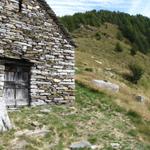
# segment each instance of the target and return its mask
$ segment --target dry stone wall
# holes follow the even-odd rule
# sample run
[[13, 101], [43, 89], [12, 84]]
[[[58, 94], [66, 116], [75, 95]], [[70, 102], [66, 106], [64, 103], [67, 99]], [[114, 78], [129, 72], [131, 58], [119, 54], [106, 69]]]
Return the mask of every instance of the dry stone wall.
[[[74, 79], [74, 66], [75, 62], [74, 53], [74, 48], [67, 39], [59, 27], [47, 12], [43, 5], [39, 1], [41, 0], [23, 0], [22, 8], [22, 12], [19, 12], [18, 0], [1, 0], [0, 3], [0, 57], [12, 58], [17, 59], [25, 59], [32, 63], [31, 71], [30, 92], [31, 100], [33, 105], [39, 104], [52, 103], [68, 103], [74, 101], [74, 90], [75, 86]], [[0, 66], [0, 96], [3, 88], [3, 74], [4, 66]]]

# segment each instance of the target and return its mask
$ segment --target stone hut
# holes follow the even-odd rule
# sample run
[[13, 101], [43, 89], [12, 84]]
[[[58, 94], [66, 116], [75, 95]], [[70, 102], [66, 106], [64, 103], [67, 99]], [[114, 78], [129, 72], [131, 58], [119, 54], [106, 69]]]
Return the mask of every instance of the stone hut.
[[55, 14], [45, 1], [46, 0], [0, 0], [0, 99], [5, 100], [8, 107], [17, 107], [29, 105], [39, 105], [55, 103], [58, 104], [64, 104], [72, 102], [75, 99], [74, 94], [75, 85], [74, 78], [74, 68], [75, 62], [74, 53], [74, 44], [70, 37], [68, 33], [59, 21]]

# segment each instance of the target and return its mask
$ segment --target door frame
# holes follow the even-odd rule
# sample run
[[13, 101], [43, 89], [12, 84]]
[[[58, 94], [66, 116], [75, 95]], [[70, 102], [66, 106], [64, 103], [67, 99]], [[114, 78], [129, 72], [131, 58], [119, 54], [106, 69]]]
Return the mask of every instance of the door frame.
[[[29, 85], [28, 92], [28, 97], [29, 101], [27, 106], [31, 106], [31, 96], [30, 92], [31, 94], [30, 89], [31, 85], [30, 81], [31, 77], [31, 68], [34, 64], [30, 62], [29, 61], [29, 60], [24, 59], [20, 59], [6, 58], [0, 58], [0, 65], [4, 65], [4, 67], [7, 65], [13, 65], [20, 66], [29, 67], [29, 74], [28, 87]], [[4, 75], [5, 73], [5, 68], [4, 70]], [[18, 107], [20, 106], [16, 106], [14, 107]]]

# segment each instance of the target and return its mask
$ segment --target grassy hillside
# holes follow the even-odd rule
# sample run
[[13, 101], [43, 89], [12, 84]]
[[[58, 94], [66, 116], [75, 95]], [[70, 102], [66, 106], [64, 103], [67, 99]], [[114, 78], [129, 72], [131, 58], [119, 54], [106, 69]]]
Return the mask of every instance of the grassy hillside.
[[[150, 146], [147, 141], [148, 136], [142, 137], [136, 124], [143, 121], [138, 115], [131, 111], [127, 112], [118, 106], [114, 102], [114, 98], [105, 94], [105, 93], [94, 90], [83, 85], [78, 83], [76, 86], [76, 101], [72, 107], [64, 106], [45, 106], [33, 108], [24, 108], [18, 111], [10, 113], [10, 115], [15, 125], [15, 129], [9, 132], [0, 135], [0, 150], [60, 150], [69, 150], [68, 148], [71, 143], [82, 140], [89, 140], [92, 144], [97, 145], [97, 150], [103, 149], [106, 150], [111, 150], [112, 148], [111, 144], [116, 143], [120, 144], [120, 148], [123, 150], [135, 149], [136, 150], [149, 150]], [[42, 110], [46, 109], [51, 111], [43, 113]], [[45, 128], [47, 132], [43, 131]]]
[[[92, 88], [97, 89], [91, 80], [95, 79], [106, 80], [119, 85], [120, 89], [119, 93], [112, 93], [109, 91], [105, 91], [102, 89], [98, 89], [113, 97], [116, 103], [127, 111], [131, 111], [136, 114], [143, 118], [147, 122], [136, 122], [133, 116], [134, 123], [138, 129], [141, 135], [148, 138], [147, 141], [150, 141], [149, 138], [150, 137], [149, 133], [150, 127], [149, 129], [150, 121], [150, 67], [149, 69], [150, 61], [150, 54], [145, 55], [139, 52], [133, 57], [130, 52], [131, 46], [130, 41], [124, 37], [120, 41], [117, 34], [121, 32], [118, 27], [119, 26], [108, 23], [106, 23], [100, 27], [84, 26], [72, 32], [72, 34], [77, 44], [76, 55], [76, 80]], [[143, 68], [144, 72], [142, 77], [136, 85], [126, 79], [124, 76], [126, 74], [131, 74], [129, 67], [130, 64], [137, 64]], [[146, 100], [142, 103], [136, 101], [136, 95], [142, 95], [146, 97]], [[122, 52], [116, 52], [115, 49], [117, 43], [121, 43], [120, 44], [123, 50]], [[97, 35], [100, 35], [100, 38], [97, 38]]]
[[[138, 52], [137, 55], [133, 56], [131, 55], [129, 50], [131, 47], [130, 42], [125, 38], [121, 41], [117, 39], [117, 33], [120, 32], [117, 26], [107, 23], [102, 26], [98, 28], [88, 26], [79, 29], [73, 32], [73, 36], [77, 44], [76, 55], [76, 60], [77, 74], [76, 78], [81, 81], [90, 85], [93, 86], [91, 82], [94, 79], [98, 79], [107, 80], [120, 85], [121, 88], [119, 93], [115, 95], [116, 97], [116, 101], [122, 106], [126, 107], [126, 109], [132, 109], [137, 112], [141, 114], [146, 119], [150, 119], [150, 103], [149, 99], [150, 95], [150, 70], [149, 66], [150, 62], [150, 56]], [[130, 72], [128, 65], [133, 63], [138, 64], [143, 68], [145, 72], [141, 79], [139, 80], [138, 84], [133, 84], [125, 79], [124, 75]], [[146, 96], [147, 100], [145, 104], [141, 104], [135, 101], [135, 97], [137, 94]], [[117, 52], [114, 50], [117, 42], [119, 42], [123, 48], [123, 52]], [[98, 32], [101, 36], [101, 40], [97, 40], [95, 36]]]
[[[116, 96], [116, 100], [119, 105], [123, 106], [127, 109], [132, 109], [137, 112], [141, 114], [145, 119], [150, 119], [150, 103], [149, 99], [150, 95], [150, 70], [149, 66], [150, 62], [150, 55], [145, 55], [139, 52], [134, 56], [130, 55], [130, 50], [131, 46], [129, 41], [125, 38], [118, 40], [117, 35], [120, 31], [117, 26], [107, 23], [102, 26], [97, 28], [88, 26], [80, 28], [72, 33], [75, 40], [77, 44], [76, 55], [76, 60], [77, 74], [76, 79], [89, 85], [93, 86], [92, 79], [98, 79], [107, 80], [117, 84], [120, 86], [120, 92], [114, 96]], [[137, 84], [134, 84], [124, 78], [124, 74], [131, 74], [129, 67], [130, 64], [139, 64], [143, 68], [144, 72], [142, 77]], [[148, 99], [142, 104], [135, 100], [135, 96], [139, 94], [140, 95], [144, 95]], [[123, 52], [115, 52], [115, 45], [119, 42], [123, 49]], [[101, 34], [101, 39], [96, 38], [97, 33]], [[113, 94], [109, 92], [108, 94]]]

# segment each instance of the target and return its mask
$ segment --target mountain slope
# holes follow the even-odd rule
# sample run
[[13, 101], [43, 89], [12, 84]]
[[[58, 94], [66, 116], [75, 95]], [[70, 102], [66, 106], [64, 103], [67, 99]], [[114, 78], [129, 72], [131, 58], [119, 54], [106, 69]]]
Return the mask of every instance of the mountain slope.
[[94, 10], [84, 13], [77, 13], [72, 16], [65, 16], [61, 18], [61, 20], [66, 27], [67, 27], [69, 31], [73, 31], [77, 29], [82, 25], [88, 25], [98, 27], [107, 22], [118, 25], [119, 29], [121, 30], [123, 35], [127, 38], [128, 38], [132, 45], [136, 45], [137, 49], [143, 53], [148, 53], [150, 49], [150, 19], [146, 17], [139, 15], [135, 16], [131, 16], [128, 14], [123, 13], [119, 12], [115, 12], [105, 11], [104, 10], [98, 11]]

